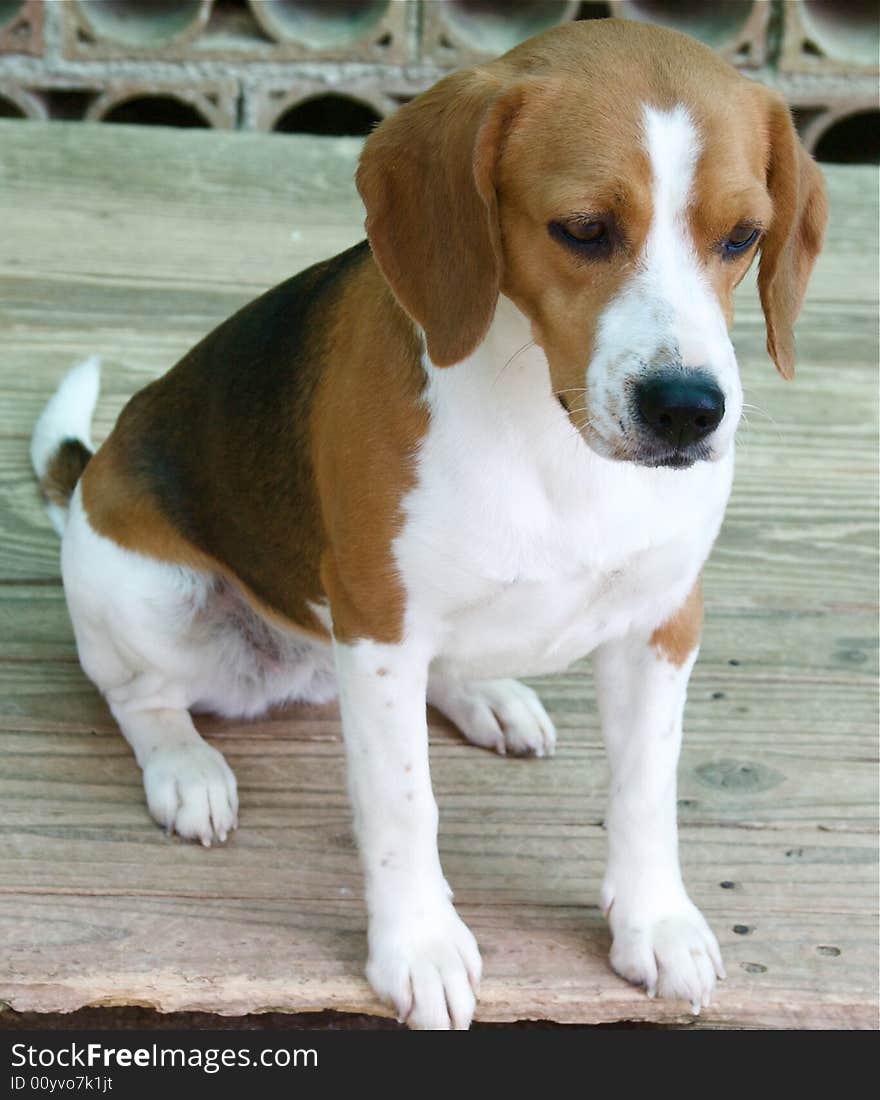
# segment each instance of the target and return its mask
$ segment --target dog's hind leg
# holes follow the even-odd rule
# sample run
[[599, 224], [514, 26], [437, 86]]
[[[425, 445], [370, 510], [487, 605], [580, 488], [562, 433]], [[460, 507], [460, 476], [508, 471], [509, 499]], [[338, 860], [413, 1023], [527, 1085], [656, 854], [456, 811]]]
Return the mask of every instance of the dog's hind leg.
[[95, 532], [89, 524], [77, 486], [70, 503], [62, 549], [62, 574], [82, 668], [105, 698], [143, 772], [145, 793], [151, 815], [170, 831], [206, 844], [224, 840], [237, 823], [236, 780], [222, 756], [198, 735], [188, 709], [201, 699], [211, 700], [211, 689], [218, 680], [234, 681], [235, 668], [228, 669], [219, 661], [222, 648], [214, 634], [199, 627], [201, 610], [211, 589], [209, 578], [130, 552]]
[[205, 742], [196, 730], [187, 710], [166, 708], [135, 710], [111, 703], [111, 709], [142, 770], [146, 798], [150, 814], [170, 832], [175, 832], [185, 838], [199, 840], [208, 847], [214, 838], [224, 843], [229, 832], [237, 827], [238, 801], [236, 779], [221, 753]]

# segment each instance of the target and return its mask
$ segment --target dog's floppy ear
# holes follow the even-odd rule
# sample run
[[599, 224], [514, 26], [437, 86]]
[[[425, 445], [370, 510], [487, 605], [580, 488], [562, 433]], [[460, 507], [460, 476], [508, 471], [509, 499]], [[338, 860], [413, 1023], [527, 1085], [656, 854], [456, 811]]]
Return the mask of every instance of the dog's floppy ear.
[[773, 216], [770, 228], [762, 244], [758, 278], [759, 291], [766, 322], [768, 351], [781, 375], [789, 381], [793, 376], [795, 364], [793, 326], [801, 307], [810, 275], [821, 248], [828, 215], [828, 206], [821, 171], [802, 146], [794, 128], [788, 108], [782, 99], [771, 93], [768, 97], [770, 102], [769, 135], [770, 142], [767, 184], [773, 204]]
[[367, 210], [366, 227], [373, 255], [401, 305], [424, 331], [431, 361], [438, 366], [449, 366], [463, 360], [485, 336], [495, 312], [501, 275], [501, 254], [494, 180], [499, 145], [519, 100], [492, 72], [476, 69], [453, 74], [384, 121], [366, 141], [357, 173], [357, 185]]

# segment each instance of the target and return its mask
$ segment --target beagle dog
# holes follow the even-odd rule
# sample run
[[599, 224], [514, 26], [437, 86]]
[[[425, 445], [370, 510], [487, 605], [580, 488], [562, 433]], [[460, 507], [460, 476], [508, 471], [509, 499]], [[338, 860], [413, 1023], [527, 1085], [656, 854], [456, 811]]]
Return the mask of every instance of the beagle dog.
[[147, 803], [156, 821], [184, 837], [222, 843], [238, 823], [237, 781], [221, 755], [197, 734], [191, 711], [246, 717], [287, 701], [340, 702], [356, 837], [364, 869], [371, 985], [410, 1026], [468, 1028], [482, 971], [478, 946], [456, 911], [437, 854], [438, 813], [429, 776], [426, 702], [435, 705], [474, 745], [510, 754], [552, 755], [555, 728], [534, 691], [511, 677], [545, 675], [592, 653], [601, 722], [611, 767], [607, 867], [600, 900], [612, 932], [611, 964], [621, 976], [658, 994], [705, 1006], [723, 969], [716, 938], [683, 886], [677, 850], [676, 775], [687, 681], [698, 650], [702, 617], [700, 573], [722, 521], [731, 485], [742, 392], [731, 340], [732, 294], [757, 253], [769, 354], [785, 379], [793, 375], [793, 327], [823, 235], [827, 212], [821, 173], [800, 145], [784, 101], [684, 35], [637, 22], [576, 21], [526, 42], [494, 62], [449, 76], [381, 123], [366, 141], [357, 174], [369, 239], [285, 281], [220, 325], [164, 376], [135, 395], [96, 454], [88, 436], [99, 382], [93, 359], [70, 372], [36, 424], [31, 455], [62, 544], [63, 581], [82, 667], [104, 695], [142, 770]]

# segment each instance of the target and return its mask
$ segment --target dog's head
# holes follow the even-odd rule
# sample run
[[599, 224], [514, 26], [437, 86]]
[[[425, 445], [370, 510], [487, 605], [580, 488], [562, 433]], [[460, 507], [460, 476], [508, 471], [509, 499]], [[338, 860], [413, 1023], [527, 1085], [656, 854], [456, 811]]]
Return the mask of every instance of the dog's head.
[[481, 343], [491, 325], [499, 293], [507, 295], [527, 317], [549, 363], [552, 391], [592, 449], [606, 456], [648, 465], [686, 466], [722, 455], [731, 444], [743, 401], [729, 332], [734, 289], [760, 251], [759, 286], [771, 355], [784, 378], [793, 376], [793, 328], [822, 239], [827, 213], [821, 174], [799, 143], [785, 102], [685, 35], [636, 23], [609, 20], [576, 22], [531, 40], [486, 67], [454, 73], [381, 124], [366, 142], [358, 173], [372, 251], [399, 302], [424, 332], [429, 356], [436, 367], [460, 363]]

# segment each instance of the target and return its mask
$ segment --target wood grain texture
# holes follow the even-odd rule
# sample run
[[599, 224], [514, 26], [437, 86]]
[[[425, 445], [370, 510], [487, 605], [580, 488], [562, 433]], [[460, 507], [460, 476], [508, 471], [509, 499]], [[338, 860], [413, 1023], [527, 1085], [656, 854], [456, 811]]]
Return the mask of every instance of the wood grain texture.
[[[22, 1011], [63, 1012], [88, 1004], [135, 1004], [231, 1015], [266, 1010], [383, 1012], [362, 980], [365, 939], [359, 870], [352, 840], [337, 708], [298, 708], [244, 725], [201, 716], [199, 726], [226, 754], [240, 778], [242, 827], [227, 846], [207, 851], [166, 838], [147, 816], [137, 767], [102, 702], [79, 669], [59, 577], [58, 548], [28, 468], [27, 442], [34, 419], [67, 366], [93, 351], [105, 357], [104, 386], [94, 433], [101, 439], [129, 394], [170, 365], [211, 327], [270, 284], [362, 237], [362, 214], [352, 180], [357, 141], [0, 122], [0, 612], [0, 1000]], [[679, 789], [682, 855], [691, 891], [719, 934], [730, 975], [702, 1022], [708, 1027], [877, 1027], [877, 235], [876, 170], [829, 169], [832, 226], [797, 333], [800, 357], [796, 382], [782, 384], [764, 352], [764, 329], [751, 276], [741, 290], [734, 336], [751, 407], [739, 436], [737, 486], [705, 577], [707, 627], [689, 695]], [[534, 681], [561, 731], [558, 755], [551, 761], [503, 760], [464, 745], [443, 718], [431, 716], [432, 770], [440, 803], [443, 865], [486, 957], [479, 1019], [686, 1022], [681, 1006], [649, 1001], [609, 971], [607, 931], [595, 905], [603, 869], [606, 768], [587, 661], [561, 676]]]

